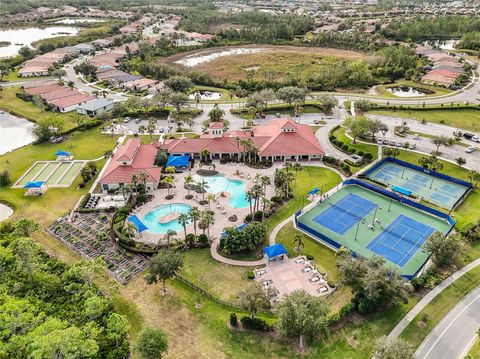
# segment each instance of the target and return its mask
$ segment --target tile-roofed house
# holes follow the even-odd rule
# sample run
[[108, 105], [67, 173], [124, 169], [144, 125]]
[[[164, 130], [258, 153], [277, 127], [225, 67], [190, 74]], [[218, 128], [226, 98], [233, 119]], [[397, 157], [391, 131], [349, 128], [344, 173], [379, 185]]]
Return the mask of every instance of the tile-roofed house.
[[40, 95], [41, 98], [47, 102], [62, 98], [68, 97], [71, 96], [75, 95], [79, 92], [66, 88], [61, 87], [63, 88], [50, 92], [46, 93]]
[[139, 138], [130, 138], [126, 144], [120, 146], [116, 153], [112, 157], [99, 181], [102, 189], [105, 192], [118, 189], [124, 185], [130, 183], [133, 175], [138, 175], [142, 173], [147, 173], [146, 188], [147, 191], [151, 191], [157, 188], [161, 177], [161, 168], [154, 165], [155, 159], [158, 152], [158, 148], [155, 144], [142, 145]]
[[48, 85], [41, 85], [36, 87], [26, 88], [25, 90], [25, 94], [29, 96], [41, 95], [42, 94], [51, 92], [63, 89], [63, 87], [59, 85], [55, 84], [52, 84]]
[[302, 160], [321, 159], [324, 152], [309, 125], [297, 124], [291, 119], [286, 118], [272, 121], [265, 125], [254, 126], [252, 131], [238, 131], [224, 132], [222, 127], [217, 123], [213, 123], [209, 128], [209, 133], [194, 139], [185, 138], [181, 139], [166, 140], [161, 147], [166, 150], [169, 154], [176, 155], [183, 155], [187, 154], [193, 157], [199, 157], [200, 152], [205, 148], [212, 154], [213, 158], [220, 158], [225, 155], [230, 156], [240, 156], [244, 151], [243, 147], [238, 138], [246, 139], [250, 139], [257, 149], [260, 160], [269, 160], [273, 161], [280, 160]]
[[61, 112], [67, 112], [75, 110], [79, 105], [95, 99], [95, 97], [77, 92], [77, 94], [49, 102], [50, 107]]
[[124, 82], [124, 87], [135, 91], [143, 91], [149, 89], [149, 88], [154, 86], [157, 82], [157, 81], [145, 78], [139, 78], [128, 82]]

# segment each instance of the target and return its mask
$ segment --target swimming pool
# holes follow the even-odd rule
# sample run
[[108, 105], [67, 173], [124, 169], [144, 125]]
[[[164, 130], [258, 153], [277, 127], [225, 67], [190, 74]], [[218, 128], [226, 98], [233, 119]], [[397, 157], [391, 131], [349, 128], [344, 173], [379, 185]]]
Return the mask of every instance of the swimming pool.
[[173, 230], [178, 232], [183, 230], [183, 226], [179, 223], [177, 219], [174, 219], [166, 223], [159, 223], [159, 219], [165, 216], [174, 212], [181, 213], [186, 213], [190, 210], [191, 206], [187, 204], [177, 203], [172, 203], [158, 206], [149, 211], [143, 218], [142, 222], [147, 226], [149, 231], [153, 233], [160, 234], [166, 234], [168, 230]]
[[240, 180], [232, 180], [227, 178], [223, 175], [207, 176], [194, 175], [194, 180], [197, 182], [204, 181], [208, 183], [207, 193], [208, 192], [216, 194], [223, 192], [227, 192], [231, 195], [228, 202], [231, 207], [236, 208], [244, 208], [249, 207], [249, 202], [246, 197], [246, 187], [244, 182]]

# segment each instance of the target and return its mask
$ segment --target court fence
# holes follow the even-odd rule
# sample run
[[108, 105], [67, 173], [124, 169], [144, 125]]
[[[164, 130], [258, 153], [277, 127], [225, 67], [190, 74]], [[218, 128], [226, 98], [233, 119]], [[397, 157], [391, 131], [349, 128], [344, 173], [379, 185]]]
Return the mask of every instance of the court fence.
[[362, 174], [363, 177], [367, 177], [369, 175], [374, 171], [380, 167], [386, 162], [388, 162], [396, 164], [430, 175], [430, 176], [445, 180], [465, 187], [470, 190], [473, 186], [472, 184], [466, 181], [462, 180], [434, 171], [429, 170], [419, 166], [394, 158], [390, 157], [386, 157], [364, 172]]

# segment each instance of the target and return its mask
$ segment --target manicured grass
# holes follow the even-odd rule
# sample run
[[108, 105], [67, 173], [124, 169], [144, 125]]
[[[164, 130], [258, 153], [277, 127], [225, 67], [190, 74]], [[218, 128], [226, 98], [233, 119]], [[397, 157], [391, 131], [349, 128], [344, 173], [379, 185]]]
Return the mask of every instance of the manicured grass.
[[416, 348], [420, 345], [425, 338], [438, 323], [453, 307], [469, 293], [478, 286], [480, 279], [480, 267], [476, 267], [458, 279], [448, 287], [431, 302], [418, 314], [401, 335], [402, 338], [408, 340], [411, 345]]
[[195, 249], [185, 252], [184, 259], [184, 266], [180, 274], [181, 276], [217, 297], [223, 300], [229, 301], [235, 303], [238, 292], [253, 282], [246, 278], [246, 272], [252, 268], [227, 265], [219, 262], [212, 258], [209, 249]]
[[53, 117], [58, 117], [64, 120], [64, 129], [67, 130], [76, 126], [74, 120], [75, 111], [67, 113], [62, 113], [47, 111], [39, 108], [32, 102], [25, 101], [17, 97], [15, 94], [21, 90], [17, 87], [10, 87], [8, 88], [4, 88], [0, 93], [0, 108], [19, 116], [27, 119], [33, 122], [41, 121], [42, 120]]
[[477, 338], [474, 344], [470, 349], [466, 357], [466, 359], [471, 359], [480, 358], [480, 340]]
[[275, 226], [282, 221], [292, 215], [298, 210], [302, 208], [302, 205], [306, 205], [310, 202], [306, 198], [306, 193], [315, 187], [320, 188], [324, 182], [323, 191], [326, 192], [341, 182], [341, 178], [335, 171], [321, 167], [305, 166], [298, 174], [297, 182], [292, 182], [292, 188], [294, 192], [294, 197], [279, 209], [266, 221], [267, 229], [267, 234], [268, 236]]
[[[101, 134], [99, 129], [92, 129], [84, 132], [75, 132], [69, 135], [66, 141], [60, 144], [45, 143], [36, 145], [29, 145], [4, 155], [0, 157], [0, 169], [8, 168], [12, 184], [36, 161], [43, 160], [54, 160], [54, 151], [60, 148], [73, 153], [77, 159], [94, 159], [102, 156], [104, 152], [113, 148], [114, 143], [111, 137]], [[33, 218], [40, 222], [43, 227], [70, 210], [81, 195], [87, 192], [88, 187], [80, 190], [75, 189], [82, 180], [78, 177], [69, 188], [50, 188], [42, 197], [24, 197], [25, 189], [12, 189], [8, 187], [0, 188], [0, 197], [15, 206], [14, 219], [29, 217]], [[105, 159], [96, 163], [99, 169], [104, 165]]]
[[352, 139], [346, 135], [346, 128], [340, 127], [332, 132], [332, 133], [337, 139], [350, 147], [355, 149], [357, 154], [359, 151], [363, 151], [365, 153], [371, 153], [375, 161], [378, 157], [378, 146], [371, 144], [362, 143], [357, 140], [357, 144], [354, 144]]
[[375, 114], [379, 115], [403, 118], [411, 118], [420, 121], [424, 120], [428, 122], [436, 123], [440, 123], [459, 128], [472, 131], [480, 131], [480, 110], [472, 108], [473, 109], [450, 109], [448, 104], [444, 109], [420, 110], [376, 110], [368, 111], [368, 114]]

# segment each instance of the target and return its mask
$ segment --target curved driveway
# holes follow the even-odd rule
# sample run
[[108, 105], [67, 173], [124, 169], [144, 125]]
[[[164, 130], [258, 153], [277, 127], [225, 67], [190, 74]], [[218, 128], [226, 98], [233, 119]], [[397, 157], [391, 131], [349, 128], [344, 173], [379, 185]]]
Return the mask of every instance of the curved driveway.
[[477, 337], [476, 333], [480, 325], [480, 285], [453, 308], [431, 332], [417, 350], [416, 355], [417, 359], [454, 359], [463, 358]]

